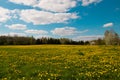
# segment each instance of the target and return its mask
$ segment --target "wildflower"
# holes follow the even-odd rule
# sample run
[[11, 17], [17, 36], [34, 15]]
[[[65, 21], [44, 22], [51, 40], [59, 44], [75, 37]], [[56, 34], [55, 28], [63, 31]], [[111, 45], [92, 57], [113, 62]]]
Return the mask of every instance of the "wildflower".
[[48, 80], [51, 80], [49, 77]]

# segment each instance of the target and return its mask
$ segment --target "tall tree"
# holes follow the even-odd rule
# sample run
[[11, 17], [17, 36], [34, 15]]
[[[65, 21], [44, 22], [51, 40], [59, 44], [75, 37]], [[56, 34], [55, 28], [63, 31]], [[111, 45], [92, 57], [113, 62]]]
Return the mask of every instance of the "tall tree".
[[117, 33], [115, 31], [111, 30], [107, 30], [104, 35], [105, 44], [108, 45], [115, 45], [119, 44], [119, 37]]

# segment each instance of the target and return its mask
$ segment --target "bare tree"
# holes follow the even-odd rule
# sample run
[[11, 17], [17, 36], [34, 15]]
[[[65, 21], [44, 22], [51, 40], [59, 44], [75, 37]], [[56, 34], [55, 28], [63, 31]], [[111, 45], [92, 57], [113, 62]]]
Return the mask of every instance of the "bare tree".
[[119, 43], [119, 37], [117, 33], [115, 31], [111, 30], [107, 30], [104, 35], [105, 44], [108, 45], [118, 45]]

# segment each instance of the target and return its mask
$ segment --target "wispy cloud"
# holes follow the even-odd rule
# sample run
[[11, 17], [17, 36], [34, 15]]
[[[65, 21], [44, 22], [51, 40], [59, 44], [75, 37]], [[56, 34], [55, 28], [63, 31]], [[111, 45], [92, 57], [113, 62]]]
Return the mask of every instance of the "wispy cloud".
[[39, 35], [43, 34], [47, 34], [48, 32], [44, 30], [36, 30], [32, 29], [30, 30], [26, 30], [25, 33], [32, 34], [39, 34]]
[[82, 6], [87, 6], [94, 3], [95, 4], [99, 3], [103, 0], [81, 0], [82, 4]]
[[104, 27], [110, 27], [114, 26], [114, 23], [110, 22], [111, 23], [107, 23], [102, 26]]
[[25, 33], [21, 33], [12, 32], [8, 33], [0, 34], [0, 36], [9, 36], [7, 35], [12, 36], [26, 36], [26, 34]]
[[6, 27], [10, 28], [8, 29], [19, 30], [23, 30], [27, 29], [27, 26], [23, 24], [14, 24], [10, 25], [6, 25]]
[[89, 35], [87, 36], [78, 36], [73, 38], [73, 40], [78, 41], [82, 40], [86, 41], [95, 40], [99, 38], [103, 38], [103, 35]]

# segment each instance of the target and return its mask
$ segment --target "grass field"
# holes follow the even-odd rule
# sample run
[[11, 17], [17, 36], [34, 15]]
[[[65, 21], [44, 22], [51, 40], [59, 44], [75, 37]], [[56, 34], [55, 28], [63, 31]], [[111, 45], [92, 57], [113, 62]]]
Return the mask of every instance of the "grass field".
[[0, 80], [120, 80], [120, 46], [89, 46], [61, 45], [33, 45], [31, 46], [0, 46]]

